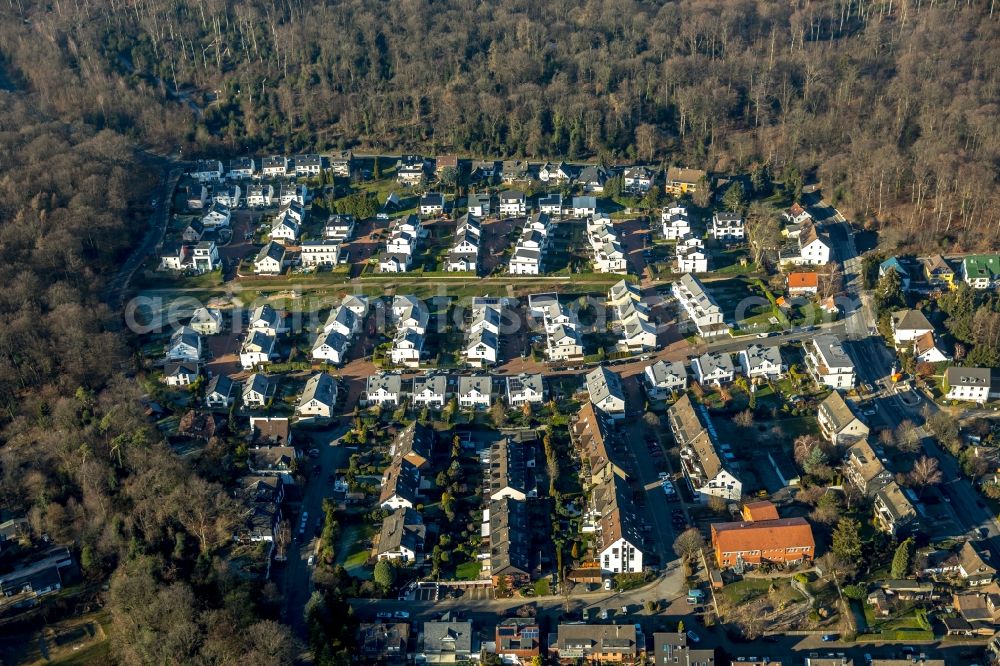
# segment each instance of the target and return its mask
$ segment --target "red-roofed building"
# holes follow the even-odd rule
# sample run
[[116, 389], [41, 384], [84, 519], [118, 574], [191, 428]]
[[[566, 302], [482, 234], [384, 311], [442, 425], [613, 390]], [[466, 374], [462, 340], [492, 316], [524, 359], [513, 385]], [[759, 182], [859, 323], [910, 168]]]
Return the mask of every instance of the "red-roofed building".
[[779, 519], [779, 515], [776, 507], [770, 501], [757, 501], [744, 504], [742, 511], [744, 521], [751, 522], [755, 522]]
[[817, 294], [819, 273], [809, 272], [790, 272], [787, 277], [787, 286], [789, 295]]
[[810, 524], [802, 517], [779, 519], [776, 508], [769, 502], [754, 502], [743, 506], [744, 521], [737, 522], [715, 523], [711, 526], [712, 543], [717, 565], [722, 569], [755, 567], [765, 563], [789, 565], [813, 560], [815, 553], [815, 543]]

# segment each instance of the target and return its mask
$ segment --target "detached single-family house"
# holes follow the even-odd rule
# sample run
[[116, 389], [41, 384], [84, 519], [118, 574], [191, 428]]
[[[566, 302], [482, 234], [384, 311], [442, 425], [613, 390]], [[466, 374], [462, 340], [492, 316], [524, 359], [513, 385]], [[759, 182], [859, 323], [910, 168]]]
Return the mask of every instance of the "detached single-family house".
[[222, 328], [222, 317], [221, 310], [214, 308], [200, 307], [195, 310], [189, 323], [190, 328], [202, 335], [214, 335], [219, 333]]
[[425, 334], [414, 329], [406, 328], [398, 328], [394, 337], [389, 354], [390, 361], [395, 365], [414, 368], [419, 366], [420, 360], [423, 354], [423, 349], [425, 341]]
[[961, 274], [962, 280], [975, 289], [981, 290], [994, 288], [1000, 285], [1000, 254], [966, 256], [963, 260], [961, 266]]
[[643, 195], [651, 189], [655, 176], [654, 171], [648, 167], [644, 166], [634, 166], [625, 169], [623, 173], [623, 189], [627, 192], [636, 195]]
[[978, 587], [988, 585], [992, 583], [997, 573], [997, 567], [994, 556], [988, 543], [984, 541], [978, 542], [966, 541], [959, 551], [959, 558], [958, 575], [971, 587]]
[[900, 284], [903, 291], [908, 290], [910, 285], [910, 276], [909, 272], [896, 257], [891, 257], [880, 264], [878, 274], [880, 278], [890, 272], [896, 273], [900, 279]]
[[209, 194], [208, 189], [203, 183], [193, 184], [183, 189], [185, 203], [189, 210], [201, 210], [207, 202]]
[[814, 272], [806, 272], [794, 271], [787, 274], [787, 289], [790, 296], [806, 295], [810, 295], [818, 293], [819, 279], [819, 274]]
[[222, 162], [218, 160], [202, 160], [197, 162], [188, 175], [192, 178], [199, 181], [216, 181], [221, 179], [224, 172], [224, 168]]
[[300, 245], [300, 260], [303, 267], [315, 267], [322, 266], [331, 267], [337, 265], [340, 260], [341, 245], [339, 241], [326, 239], [327, 240], [309, 241], [305, 242]]
[[330, 331], [320, 332], [313, 345], [311, 353], [312, 359], [326, 361], [336, 366], [346, 361], [346, 355], [350, 342], [349, 338], [336, 330], [328, 330]]
[[680, 196], [693, 193], [709, 187], [707, 175], [704, 170], [684, 168], [685, 167], [672, 166], [667, 169], [665, 184], [665, 193], [674, 196]]
[[779, 379], [785, 375], [786, 367], [782, 360], [779, 347], [775, 346], [770, 347], [754, 344], [739, 353], [739, 361], [744, 375], [749, 378]]
[[248, 323], [248, 331], [253, 332], [258, 331], [274, 337], [285, 331], [281, 314], [270, 305], [266, 303], [257, 307], [251, 312]]
[[470, 193], [467, 200], [467, 210], [469, 214], [479, 218], [488, 217], [491, 213], [491, 199], [488, 193]]
[[913, 352], [914, 358], [917, 363], [940, 363], [950, 360], [950, 356], [944, 352], [932, 332], [928, 332], [913, 340]]
[[213, 201], [222, 205], [230, 209], [238, 208], [242, 199], [243, 190], [237, 185], [233, 185], [228, 187], [218, 188], [213, 195]]
[[682, 273], [703, 273], [708, 272], [709, 268], [708, 256], [705, 250], [703, 241], [696, 237], [692, 236], [678, 241], [675, 248], [676, 260], [676, 271]]
[[506, 396], [508, 404], [512, 407], [519, 407], [525, 404], [540, 404], [544, 402], [544, 391], [543, 376], [538, 373], [523, 373], [516, 375], [509, 375], [505, 377], [506, 387]]
[[261, 167], [262, 175], [266, 178], [277, 178], [284, 177], [289, 173], [288, 166], [288, 157], [275, 155], [263, 158]]
[[266, 375], [259, 373], [254, 373], [247, 380], [244, 385], [242, 393], [242, 402], [245, 407], [250, 408], [264, 408], [275, 395], [277, 387], [277, 383]]
[[538, 201], [539, 211], [546, 214], [556, 216], [561, 216], [563, 212], [563, 199], [562, 194], [557, 192], [540, 197]]
[[516, 160], [507, 160], [502, 163], [502, 171], [501, 176], [504, 183], [524, 182], [528, 180], [529, 172], [527, 162]]
[[287, 264], [285, 248], [280, 244], [271, 240], [261, 249], [254, 261], [254, 270], [256, 274], [277, 275], [282, 273]]
[[380, 533], [376, 555], [378, 560], [394, 560], [406, 563], [416, 562], [418, 556], [423, 555], [426, 530], [421, 514], [412, 508], [403, 508], [395, 511], [385, 518]]
[[992, 370], [988, 368], [960, 367], [955, 366], [947, 368], [943, 382], [946, 388], [946, 398], [950, 400], [964, 401], [984, 404], [991, 398], [1000, 397], [1000, 389], [993, 387]]
[[422, 196], [419, 202], [420, 215], [428, 216], [441, 215], [444, 211], [444, 195], [437, 192], [428, 192]]
[[353, 170], [353, 152], [348, 150], [334, 152], [328, 156], [329, 160], [330, 170], [334, 176], [345, 178], [350, 178]]
[[283, 244], [293, 244], [297, 242], [300, 232], [300, 223], [293, 216], [286, 214], [282, 214], [276, 219], [271, 228], [270, 237], [272, 242], [279, 242]]
[[325, 239], [343, 242], [350, 240], [353, 235], [356, 223], [354, 215], [349, 214], [331, 214], [328, 218], [323, 231], [323, 235]]
[[894, 312], [891, 317], [892, 329], [895, 344], [897, 348], [908, 347], [918, 338], [928, 333], [933, 333], [934, 328], [920, 310], [908, 309]]
[[413, 295], [396, 295], [392, 302], [392, 317], [395, 324], [398, 328], [405, 328], [412, 329], [422, 334], [426, 332], [429, 318], [427, 306]]
[[407, 460], [397, 459], [383, 472], [382, 487], [379, 498], [379, 506], [384, 509], [395, 510], [407, 508], [412, 508], [418, 503], [420, 474], [418, 469]]
[[669, 362], [658, 360], [645, 368], [643, 375], [644, 384], [648, 396], [654, 399], [661, 400], [668, 396], [673, 392], [681, 392], [687, 389], [687, 372], [683, 363], [679, 361]]
[[426, 161], [421, 155], [401, 155], [397, 163], [396, 168], [397, 181], [402, 184], [408, 186], [413, 186], [419, 184], [427, 175], [427, 165]]
[[160, 268], [167, 270], [181, 271], [191, 266], [191, 246], [177, 243], [168, 243], [164, 247], [160, 254]]
[[228, 227], [230, 223], [231, 211], [229, 207], [217, 202], [213, 202], [210, 208], [201, 218], [201, 222], [207, 230], [221, 227]]
[[688, 214], [687, 208], [680, 206], [673, 206], [671, 207], [664, 207], [661, 211], [661, 223], [663, 236], [667, 240], [678, 240], [686, 238], [692, 235], [691, 223]]
[[333, 377], [325, 373], [320, 373], [308, 378], [296, 409], [296, 414], [303, 417], [331, 418], [337, 399], [338, 390], [336, 382]]
[[575, 171], [564, 162], [557, 164], [547, 163], [540, 167], [538, 175], [541, 182], [546, 183], [568, 183], [573, 177]]
[[167, 361], [188, 361], [196, 363], [200, 361], [202, 353], [202, 346], [200, 336], [195, 330], [188, 326], [182, 326], [172, 334], [167, 348], [166, 357]]
[[577, 178], [577, 182], [586, 193], [603, 193], [605, 184], [609, 177], [608, 172], [600, 165], [592, 165], [584, 167]]
[[716, 240], [727, 242], [734, 241], [743, 241], [745, 237], [745, 227], [743, 218], [738, 213], [730, 212], [716, 212], [713, 216], [709, 230], [709, 235]]
[[585, 381], [590, 400], [596, 409], [613, 419], [619, 419], [624, 418], [626, 411], [625, 393], [619, 375], [603, 365], [587, 373]]
[[269, 184], [263, 184], [253, 185], [248, 188], [246, 196], [246, 205], [250, 208], [261, 208], [271, 206], [275, 200], [275, 190], [273, 185]]
[[241, 365], [245, 368], [252, 368], [258, 365], [270, 363], [276, 356], [276, 337], [260, 331], [250, 331], [241, 347], [240, 354]]
[[576, 196], [572, 198], [570, 208], [571, 214], [576, 217], [586, 217], [596, 215], [598, 210], [596, 197], [590, 196]]
[[492, 387], [492, 377], [487, 375], [459, 376], [458, 387], [458, 402], [460, 407], [464, 409], [488, 409], [492, 403], [493, 392]]
[[238, 384], [225, 375], [216, 375], [208, 382], [205, 392], [205, 402], [207, 408], [214, 409], [228, 409], [233, 403], [239, 390]]
[[323, 168], [323, 158], [317, 154], [304, 154], [302, 155], [296, 155], [293, 160], [296, 176], [316, 176], [320, 174]]
[[499, 197], [499, 215], [507, 217], [516, 217], [523, 216], [527, 213], [526, 198], [524, 192], [517, 190], [508, 190], [501, 193]]
[[735, 368], [730, 354], [706, 352], [702, 355], [693, 359], [690, 364], [699, 383], [704, 385], [711, 384], [718, 386], [731, 383], [734, 379], [735, 373]]
[[200, 374], [199, 366], [196, 362], [188, 361], [181, 361], [179, 362], [169, 362], [164, 366], [163, 379], [164, 383], [170, 386], [187, 386], [193, 383], [199, 378]]
[[835, 390], [820, 404], [817, 410], [817, 419], [822, 433], [830, 442], [836, 445], [849, 445], [868, 436], [869, 428], [856, 414], [840, 393]]

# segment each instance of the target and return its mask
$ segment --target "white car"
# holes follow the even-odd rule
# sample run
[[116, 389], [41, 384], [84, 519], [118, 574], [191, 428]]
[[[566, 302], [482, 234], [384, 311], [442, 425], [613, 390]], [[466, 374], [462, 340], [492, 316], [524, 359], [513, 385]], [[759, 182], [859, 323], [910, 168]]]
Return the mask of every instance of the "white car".
[[393, 613], [393, 617], [396, 619], [408, 619], [409, 617], [409, 612], [405, 611], [397, 611]]
[[660, 472], [658, 475], [659, 480], [664, 481], [668, 480], [669, 476], [666, 472]]

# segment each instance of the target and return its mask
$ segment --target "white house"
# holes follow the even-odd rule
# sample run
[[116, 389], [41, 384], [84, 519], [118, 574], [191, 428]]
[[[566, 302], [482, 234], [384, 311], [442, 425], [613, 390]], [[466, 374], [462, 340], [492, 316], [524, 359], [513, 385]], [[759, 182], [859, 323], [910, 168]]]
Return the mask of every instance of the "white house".
[[469, 214], [478, 218], [482, 218], [491, 215], [491, 200], [488, 193], [470, 193], [467, 200], [467, 210]]
[[422, 355], [425, 337], [423, 333], [413, 329], [405, 328], [400, 328], [394, 337], [389, 356], [393, 365], [412, 367], [418, 367]]
[[546, 346], [546, 355], [548, 360], [554, 362], [578, 360], [583, 359], [583, 349], [580, 332], [576, 327], [570, 324], [560, 324], [553, 327], [551, 331], [547, 331]]
[[458, 402], [460, 407], [464, 409], [488, 409], [492, 402], [492, 377], [484, 375], [459, 376], [458, 387]]
[[359, 323], [367, 315], [368, 307], [368, 298], [363, 295], [359, 295], [347, 294], [341, 302], [341, 305], [352, 311], [359, 318]]
[[713, 216], [711, 225], [709, 229], [709, 233], [712, 238], [721, 241], [742, 241], [745, 237], [745, 229], [744, 220], [738, 213], [728, 212], [716, 212]]
[[224, 172], [224, 168], [222, 162], [218, 160], [200, 160], [188, 173], [189, 176], [199, 181], [216, 181], [221, 179]]
[[749, 378], [779, 379], [785, 375], [786, 367], [782, 360], [778, 346], [771, 347], [755, 344], [750, 346], [745, 350], [739, 352], [739, 361], [744, 375]]
[[196, 363], [200, 360], [202, 353], [202, 346], [200, 336], [195, 330], [188, 326], [182, 326], [172, 334], [167, 348], [166, 357], [167, 361], [188, 361]]
[[382, 405], [399, 406], [402, 394], [401, 387], [402, 383], [400, 375], [395, 373], [380, 373], [368, 377], [364, 399], [365, 405]]
[[356, 314], [350, 309], [343, 304], [332, 309], [323, 327], [324, 332], [335, 331], [346, 338], [350, 338], [357, 333], [360, 327], [360, 320]]
[[423, 553], [426, 530], [422, 517], [418, 512], [411, 508], [404, 508], [395, 511], [385, 518], [378, 543], [377, 560], [395, 560], [405, 563], [415, 562], [418, 556]]
[[380, 273], [404, 273], [409, 271], [412, 261], [412, 255], [407, 253], [393, 253], [385, 252], [379, 255], [379, 261], [378, 265]]
[[605, 168], [599, 165], [588, 165], [582, 169], [577, 179], [577, 183], [585, 193], [603, 193], [605, 184], [610, 176]]
[[626, 409], [625, 393], [621, 383], [621, 376], [604, 366], [600, 366], [586, 374], [585, 381], [590, 400], [596, 409], [613, 419], [619, 419], [624, 418]]
[[505, 377], [507, 402], [512, 407], [519, 407], [525, 404], [541, 404], [544, 400], [544, 392], [543, 375], [536, 373], [523, 373], [516, 375], [509, 375]]
[[594, 548], [597, 562], [601, 573], [613, 574], [622, 573], [639, 573], [643, 571], [643, 553], [641, 547], [644, 541], [642, 533], [642, 524], [631, 497], [631, 490], [625, 480], [615, 475], [593, 489], [590, 510], [595, 525], [596, 537]]
[[336, 176], [343, 178], [350, 178], [354, 165], [353, 153], [349, 149], [332, 153], [328, 157], [330, 171]]
[[302, 417], [332, 418], [338, 392], [336, 381], [327, 373], [318, 373], [308, 379], [296, 408], [296, 414]]
[[624, 191], [637, 195], [644, 194], [651, 189], [655, 176], [654, 170], [644, 166], [635, 166], [624, 169], [623, 178]]
[[668, 410], [668, 422], [680, 450], [680, 461], [683, 472], [694, 495], [699, 501], [707, 503], [711, 497], [719, 497], [728, 501], [739, 501], [742, 497], [742, 483], [729, 461], [732, 457], [718, 440], [717, 433], [704, 406], [694, 404], [685, 392]]
[[262, 174], [265, 178], [272, 178], [285, 177], [288, 172], [288, 158], [284, 156], [276, 156], [263, 157], [261, 168]]
[[539, 275], [541, 272], [541, 251], [537, 249], [528, 248], [516, 246], [509, 262], [509, 272], [514, 275]]
[[253, 177], [256, 171], [255, 167], [256, 165], [254, 159], [250, 157], [240, 157], [231, 160], [228, 171], [226, 175], [227, 179], [248, 179]]
[[433, 374], [414, 377], [411, 398], [414, 407], [426, 407], [437, 410], [443, 409], [447, 399], [447, 376], [440, 374]]
[[465, 355], [466, 361], [470, 366], [477, 367], [492, 365], [497, 362], [499, 354], [499, 347], [498, 336], [490, 330], [480, 329], [470, 333], [465, 348]]
[[293, 244], [298, 240], [300, 232], [300, 224], [292, 217], [288, 215], [280, 215], [272, 225], [270, 236], [271, 240], [285, 244]]
[[166, 245], [160, 255], [160, 265], [161, 269], [178, 271], [183, 270], [191, 265], [191, 245], [179, 244], [174, 243]]
[[452, 272], [459, 271], [475, 272], [478, 267], [481, 229], [479, 219], [470, 213], [466, 213], [458, 221], [454, 242], [449, 254], [445, 265], [446, 271]]
[[275, 357], [276, 337], [264, 333], [259, 331], [254, 331], [249, 333], [240, 350], [240, 359], [242, 367], [247, 368], [251, 368], [257, 365], [269, 363]]
[[563, 212], [563, 197], [561, 193], [556, 192], [540, 197], [538, 203], [540, 212], [550, 215], [561, 216]]
[[621, 340], [617, 344], [623, 350], [633, 352], [654, 350], [658, 345], [656, 326], [647, 319], [642, 318], [635, 310], [631, 315], [622, 320]]
[[319, 334], [313, 345], [311, 353], [313, 359], [325, 361], [335, 365], [343, 363], [346, 359], [346, 354], [350, 343], [349, 338], [345, 336], [336, 330], [329, 330]]
[[825, 265], [831, 261], [832, 245], [828, 236], [819, 232], [814, 223], [810, 222], [804, 222], [798, 232], [797, 243], [779, 249], [779, 262], [783, 263], [789, 263], [797, 265]]
[[270, 304], [264, 304], [255, 308], [251, 313], [248, 322], [248, 330], [251, 332], [261, 332], [270, 336], [276, 336], [284, 331], [282, 317]]
[[350, 240], [353, 235], [355, 227], [355, 219], [353, 215], [347, 214], [330, 214], [324, 227], [323, 235], [325, 239], [343, 242]]
[[539, 170], [538, 176], [540, 181], [544, 183], [567, 183], [573, 178], [574, 170], [569, 167], [566, 163], [562, 162], [556, 165], [549, 163], [544, 164]]
[[220, 266], [219, 256], [217, 247], [214, 241], [201, 241], [193, 247], [191, 259], [192, 265], [195, 270], [200, 273], [211, 272]]
[[570, 208], [573, 216], [580, 217], [585, 217], [597, 214], [597, 201], [596, 197], [590, 196], [577, 196], [572, 198]]
[[273, 185], [269, 184], [261, 184], [252, 186], [247, 190], [246, 205], [251, 208], [259, 208], [271, 206], [275, 200], [275, 191]]
[[335, 266], [339, 263], [341, 245], [338, 241], [330, 240], [323, 240], [319, 241], [309, 241], [302, 243], [300, 247], [301, 253], [301, 261], [302, 265], [307, 267], [318, 266]]
[[254, 270], [256, 274], [277, 275], [283, 272], [286, 265], [286, 252], [283, 246], [277, 242], [271, 241], [266, 244], [260, 251], [254, 261]]
[[836, 389], [825, 399], [821, 402], [817, 410], [817, 420], [821, 433], [834, 445], [848, 447], [859, 440], [869, 437], [869, 428], [854, 412], [850, 405]]
[[426, 332], [429, 319], [429, 313], [425, 304], [413, 295], [395, 295], [392, 302], [392, 317], [395, 324], [398, 328], [412, 329], [422, 334]]
[[509, 190], [501, 193], [499, 197], [499, 215], [506, 217], [516, 217], [523, 216], [527, 213], [526, 198], [524, 192], [517, 190]]
[[287, 183], [281, 185], [278, 195], [278, 204], [283, 207], [291, 205], [293, 203], [303, 207], [309, 202], [310, 198], [308, 187], [305, 185], [297, 185], [293, 183]]
[[213, 201], [231, 209], [239, 207], [242, 195], [242, 189], [236, 184], [231, 186], [217, 189], [213, 195]]
[[908, 347], [917, 339], [928, 333], [933, 333], [934, 328], [920, 310], [908, 309], [894, 312], [891, 317], [892, 330], [895, 344], [897, 348]]
[[208, 211], [202, 216], [201, 221], [205, 228], [209, 229], [223, 227], [228, 227], [230, 223], [231, 213], [230, 208], [217, 202], [213, 202]]
[[947, 388], [946, 399], [984, 404], [991, 398], [1000, 397], [1000, 392], [993, 388], [992, 370], [988, 368], [977, 368], [952, 366], [945, 371], [944, 383]]
[[673, 392], [681, 392], [687, 389], [687, 372], [683, 362], [677, 361], [668, 363], [662, 360], [658, 360], [645, 368], [643, 378], [647, 394], [654, 399], [662, 399], [668, 396]]
[[323, 166], [323, 160], [321, 156], [317, 154], [305, 154], [301, 155], [296, 155], [293, 159], [296, 176], [316, 176], [321, 173]]
[[678, 240], [692, 236], [691, 224], [687, 209], [680, 206], [674, 206], [672, 207], [664, 207], [661, 212], [661, 225], [664, 238], [668, 240]]
[[805, 345], [805, 360], [808, 371], [813, 378], [818, 383], [837, 389], [848, 389], [853, 388], [855, 381], [855, 366], [835, 336], [824, 334], [815, 337]]
[[923, 335], [915, 339], [913, 343], [913, 352], [914, 358], [917, 363], [940, 363], [950, 360], [949, 355], [945, 353], [937, 341], [933, 332], [928, 332]]
[[673, 283], [671, 289], [681, 308], [685, 312], [700, 336], [707, 338], [715, 337], [729, 333], [729, 327], [724, 322], [724, 317], [721, 308], [699, 280], [691, 274], [684, 274], [678, 281]]
[[971, 255], [963, 258], [960, 270], [961, 279], [975, 289], [989, 289], [1000, 285], [1000, 254]]
[[206, 407], [210, 408], [227, 409], [232, 405], [239, 390], [238, 384], [225, 375], [216, 375], [208, 382], [205, 392], [205, 401]]
[[396, 168], [397, 181], [402, 184], [408, 186], [413, 186], [419, 184], [427, 175], [427, 163], [423, 156], [417, 155], [410, 154], [401, 156], [397, 163]]
[[693, 359], [691, 363], [692, 368], [699, 383], [704, 385], [711, 384], [718, 386], [730, 383], [734, 380], [735, 368], [731, 356], [727, 353], [715, 353], [708, 352]]
[[677, 264], [677, 271], [683, 273], [703, 273], [708, 271], [708, 257], [705, 251], [703, 241], [697, 237], [691, 236], [678, 241], [675, 249]]
[[195, 310], [189, 323], [189, 327], [201, 335], [214, 335], [220, 333], [222, 326], [222, 317], [221, 310], [214, 308], [201, 307]]
[[615, 230], [610, 220], [600, 219], [588, 224], [588, 239], [593, 252], [595, 271], [603, 273], [625, 273], [627, 268], [626, 255]]
[[275, 395], [277, 386], [276, 382], [267, 376], [260, 373], [254, 373], [247, 380], [243, 388], [242, 397], [242, 402], [245, 407], [252, 408], [263, 408]]
[[199, 365], [195, 362], [185, 361], [167, 363], [164, 367], [163, 380], [168, 386], [178, 387], [179, 386], [188, 386], [197, 380], [200, 375]]
[[441, 215], [444, 211], [444, 198], [443, 194], [436, 192], [428, 192], [421, 197], [419, 203], [419, 210], [421, 215], [428, 216]]

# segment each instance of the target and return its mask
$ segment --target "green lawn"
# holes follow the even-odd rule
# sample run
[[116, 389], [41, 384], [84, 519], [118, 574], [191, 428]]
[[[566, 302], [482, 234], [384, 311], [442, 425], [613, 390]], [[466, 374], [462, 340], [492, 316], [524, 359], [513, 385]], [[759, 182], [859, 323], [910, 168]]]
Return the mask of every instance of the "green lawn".
[[475, 580], [479, 579], [479, 575], [482, 568], [481, 564], [477, 561], [474, 560], [457, 565], [455, 572], [455, 578], [458, 580]]
[[720, 594], [731, 603], [737, 605], [744, 603], [763, 595], [767, 594], [771, 581], [767, 579], [745, 579], [725, 586]]

